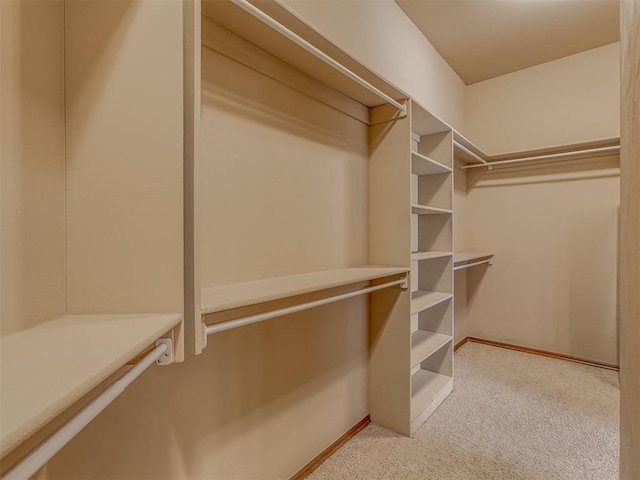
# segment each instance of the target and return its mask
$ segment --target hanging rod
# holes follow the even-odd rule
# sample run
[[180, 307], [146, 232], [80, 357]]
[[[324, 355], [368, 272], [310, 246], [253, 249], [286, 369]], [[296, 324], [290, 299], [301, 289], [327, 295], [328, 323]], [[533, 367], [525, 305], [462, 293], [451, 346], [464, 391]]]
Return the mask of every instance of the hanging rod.
[[512, 164], [524, 162], [562, 158], [585, 154], [589, 154], [613, 152], [620, 150], [620, 145], [616, 145], [614, 146], [602, 147], [590, 149], [577, 150], [553, 154], [540, 155], [515, 159], [491, 162], [481, 165], [475, 164], [462, 166], [461, 169], [467, 169], [483, 167], [492, 167], [498, 165]]
[[488, 165], [488, 162], [467, 148], [463, 145], [454, 140], [454, 146], [457, 147], [466, 153], [471, 156], [482, 164], [482, 165], [479, 166], [484, 166]]
[[210, 325], [205, 328], [206, 335], [209, 335], [236, 328], [260, 322], [277, 317], [286, 315], [328, 304], [369, 293], [394, 286], [399, 285], [403, 288], [407, 288], [407, 278], [406, 276], [401, 279], [351, 292], [293, 306], [268, 312], [253, 315], [221, 323]]
[[269, 16], [246, 0], [230, 0], [236, 5], [283, 35], [298, 45], [356, 82], [362, 86], [398, 109], [402, 115], [406, 115], [406, 105], [398, 102], [338, 62], [298, 35]]
[[110, 404], [138, 377], [148, 368], [162, 357], [167, 351], [171, 351], [171, 341], [167, 339], [161, 339], [156, 344], [157, 346], [130, 370], [106, 389], [66, 423], [4, 475], [1, 480], [26, 480], [30, 478], [67, 444], [87, 425], [96, 417]]
[[486, 259], [484, 260], [468, 264], [458, 265], [460, 266], [454, 266], [453, 270], [455, 271], [467, 268], [484, 264], [493, 265], [493, 259]]

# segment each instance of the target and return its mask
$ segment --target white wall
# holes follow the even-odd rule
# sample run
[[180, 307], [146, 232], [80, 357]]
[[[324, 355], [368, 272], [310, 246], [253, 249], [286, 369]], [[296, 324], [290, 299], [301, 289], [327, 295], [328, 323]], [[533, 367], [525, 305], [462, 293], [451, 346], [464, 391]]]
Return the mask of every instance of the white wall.
[[[546, 166], [499, 169], [477, 176], [478, 172], [470, 173], [466, 196], [461, 189], [457, 206], [464, 206], [464, 228], [458, 228], [458, 242], [471, 251], [490, 251], [496, 254], [493, 268], [469, 271], [467, 283], [467, 319], [470, 335], [483, 338], [537, 348], [609, 363], [617, 363], [616, 291], [617, 211], [619, 200], [619, 158], [615, 156], [604, 160], [596, 159]], [[469, 137], [490, 155], [619, 136], [619, 112], [619, 47], [616, 43], [478, 83], [467, 87], [467, 124]]]
[[393, 0], [378, 0], [374, 1], [360, 0], [349, 1], [337, 0], [283, 0], [297, 13], [340, 47], [398, 87], [406, 92], [431, 112], [460, 131], [465, 132], [465, 86], [463, 82]]
[[2, 245], [1, 260], [1, 335], [7, 335], [64, 314], [66, 299], [65, 259], [65, 211], [64, 74], [63, 69], [64, 11], [62, 3], [49, 1], [9, 2], [1, 1], [2, 22], [0, 26], [1, 44], [1, 77], [0, 84], [2, 129], [0, 146], [2, 195], [1, 202]]
[[620, 43], [614, 43], [468, 86], [466, 101], [466, 135], [488, 154], [495, 154], [553, 146], [619, 136], [620, 129], [620, 76], [619, 67]]
[[469, 331], [472, 336], [546, 350], [608, 363], [617, 363], [616, 273], [619, 190], [618, 157], [606, 157], [555, 166], [521, 167], [506, 172], [494, 170], [468, 190], [468, 244], [474, 245], [472, 250], [495, 252], [494, 264], [490, 267], [469, 269], [467, 286]]

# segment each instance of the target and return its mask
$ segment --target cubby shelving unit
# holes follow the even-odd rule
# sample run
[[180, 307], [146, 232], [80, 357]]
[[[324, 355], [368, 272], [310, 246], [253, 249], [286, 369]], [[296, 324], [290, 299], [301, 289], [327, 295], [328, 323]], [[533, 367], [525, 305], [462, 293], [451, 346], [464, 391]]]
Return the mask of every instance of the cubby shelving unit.
[[[0, 414], [0, 455], [12, 454], [64, 412], [69, 413], [97, 387], [113, 380], [125, 365], [154, 349], [158, 339], [170, 340], [165, 351], [173, 361], [182, 361], [183, 262], [182, 167], [182, 5], [174, 2], [142, 2], [131, 10], [126, 2], [84, 2], [59, 0], [48, 2], [15, 2], [2, 8], [15, 30], [8, 31], [1, 55], [8, 63], [1, 80], [3, 102], [2, 188], [2, 312]], [[104, 29], [105, 18], [120, 19], [119, 29]]]
[[[371, 226], [372, 262], [411, 265], [410, 293], [390, 298], [381, 293], [372, 297], [372, 341], [376, 346], [371, 357], [371, 420], [410, 436], [451, 392], [453, 383], [453, 312], [452, 308], [453, 288], [453, 223], [453, 150], [451, 129], [412, 100], [409, 110], [409, 117], [392, 123], [384, 123], [393, 113], [383, 106], [373, 110], [372, 120], [383, 123], [371, 130], [372, 155], [370, 176]], [[377, 144], [379, 137], [385, 141]], [[393, 306], [389, 315], [389, 304]]]
[[[411, 373], [411, 432], [417, 430], [453, 389], [453, 254], [453, 132], [446, 127], [434, 128], [434, 117], [414, 101], [411, 113], [411, 135], [412, 169], [411, 189], [412, 203], [411, 247], [412, 254], [411, 287], [412, 292], [411, 309], [412, 352]], [[430, 162], [429, 168], [424, 168], [425, 159]], [[418, 160], [423, 164], [423, 168], [416, 168]]]

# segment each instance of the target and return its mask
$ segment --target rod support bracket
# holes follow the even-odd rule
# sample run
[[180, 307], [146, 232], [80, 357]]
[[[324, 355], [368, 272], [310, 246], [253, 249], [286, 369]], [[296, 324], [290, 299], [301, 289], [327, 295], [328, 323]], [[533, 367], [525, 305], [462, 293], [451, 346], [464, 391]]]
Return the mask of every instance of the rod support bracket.
[[405, 275], [403, 278], [403, 283], [402, 283], [399, 285], [402, 290], [406, 290], [409, 288], [408, 279], [408, 275]]
[[167, 350], [163, 353], [161, 357], [156, 360], [156, 365], [167, 365], [172, 364], [174, 360], [173, 353], [173, 349], [172, 340], [169, 338], [163, 338], [156, 340], [155, 347], [162, 345], [167, 345]]

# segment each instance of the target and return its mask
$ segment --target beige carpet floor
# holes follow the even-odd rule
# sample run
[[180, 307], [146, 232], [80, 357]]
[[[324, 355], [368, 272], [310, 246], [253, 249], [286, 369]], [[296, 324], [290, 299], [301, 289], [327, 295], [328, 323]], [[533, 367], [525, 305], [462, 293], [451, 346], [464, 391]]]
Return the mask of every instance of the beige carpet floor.
[[617, 372], [468, 342], [455, 353], [456, 377], [454, 391], [418, 431], [412, 440], [374, 424], [370, 425], [348, 442], [309, 476], [309, 480], [340, 479], [408, 479], [461, 480], [470, 479], [613, 480], [618, 478], [619, 385]]

